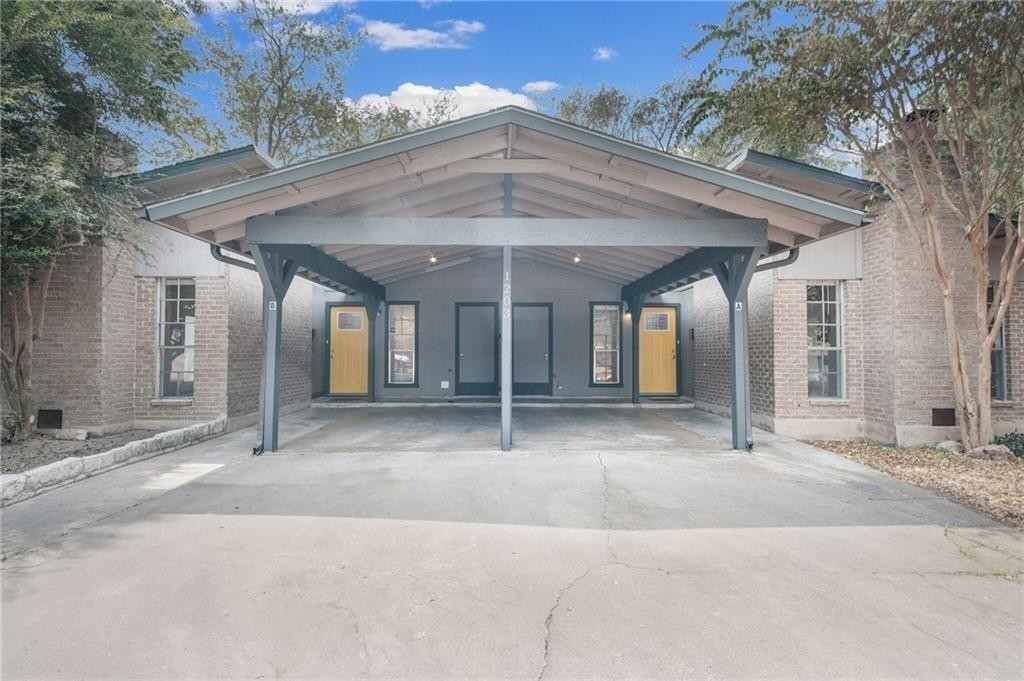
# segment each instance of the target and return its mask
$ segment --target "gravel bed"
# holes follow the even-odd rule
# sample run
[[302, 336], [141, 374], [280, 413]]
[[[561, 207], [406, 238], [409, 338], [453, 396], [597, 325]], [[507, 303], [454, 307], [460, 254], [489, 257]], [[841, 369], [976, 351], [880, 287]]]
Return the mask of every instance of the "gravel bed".
[[0, 447], [0, 470], [3, 474], [18, 473], [61, 460], [67, 457], [80, 457], [104, 452], [130, 442], [151, 437], [161, 431], [155, 430], [130, 430], [119, 433], [82, 440], [60, 440], [36, 433], [32, 435], [24, 442], [16, 445], [6, 444]]
[[1011, 526], [1024, 528], [1024, 458], [1011, 462], [998, 462], [971, 458], [959, 453], [949, 453], [932, 448], [899, 448], [861, 441], [813, 441], [813, 445], [834, 452], [915, 485], [936, 491]]

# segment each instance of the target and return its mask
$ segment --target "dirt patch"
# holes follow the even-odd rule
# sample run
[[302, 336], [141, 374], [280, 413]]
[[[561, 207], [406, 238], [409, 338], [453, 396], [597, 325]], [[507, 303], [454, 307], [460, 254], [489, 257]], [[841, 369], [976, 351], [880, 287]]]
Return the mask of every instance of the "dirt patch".
[[902, 480], [943, 494], [1011, 526], [1024, 528], [1024, 460], [1018, 459], [1011, 462], [1000, 462], [970, 458], [963, 454], [945, 452], [931, 448], [900, 448], [859, 441], [816, 441], [811, 444], [836, 453], [894, 476]]
[[18, 473], [74, 456], [80, 457], [104, 452], [133, 441], [149, 438], [162, 431], [152, 430], [131, 430], [115, 434], [92, 438], [81, 441], [59, 440], [39, 434], [34, 434], [21, 444], [13, 445], [3, 445], [0, 455], [0, 471], [5, 474]]

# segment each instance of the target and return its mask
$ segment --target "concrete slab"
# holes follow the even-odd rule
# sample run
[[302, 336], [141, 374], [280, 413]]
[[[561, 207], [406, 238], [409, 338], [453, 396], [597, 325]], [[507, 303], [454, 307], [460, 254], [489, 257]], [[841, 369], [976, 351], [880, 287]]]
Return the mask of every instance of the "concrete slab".
[[[812, 447], [760, 432], [755, 455], [727, 451], [728, 422], [698, 411], [595, 409], [517, 411], [517, 449], [506, 455], [476, 444], [497, 434], [497, 411], [427, 408], [404, 415], [395, 407], [362, 417], [313, 409], [285, 418], [282, 439], [286, 453], [248, 457], [252, 434], [239, 433], [102, 475], [10, 507], [3, 512], [3, 678], [581, 678], [1020, 678], [1024, 673], [1020, 633], [1024, 624], [1024, 541], [1020, 535], [949, 501]], [[637, 433], [662, 436], [639, 447]]]

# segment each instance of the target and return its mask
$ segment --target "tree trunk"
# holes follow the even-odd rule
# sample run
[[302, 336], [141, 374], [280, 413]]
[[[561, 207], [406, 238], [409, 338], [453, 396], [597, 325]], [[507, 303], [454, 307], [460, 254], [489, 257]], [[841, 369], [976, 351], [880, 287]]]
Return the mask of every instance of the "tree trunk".
[[8, 330], [9, 344], [2, 354], [2, 379], [10, 413], [6, 416], [4, 425], [9, 429], [14, 442], [23, 442], [34, 429], [35, 419], [34, 399], [31, 380], [34, 345], [34, 333], [30, 321], [27, 328], [23, 328], [23, 320], [26, 316], [31, 320], [31, 306], [28, 283], [24, 283], [15, 289], [5, 291], [2, 317], [4, 326]]

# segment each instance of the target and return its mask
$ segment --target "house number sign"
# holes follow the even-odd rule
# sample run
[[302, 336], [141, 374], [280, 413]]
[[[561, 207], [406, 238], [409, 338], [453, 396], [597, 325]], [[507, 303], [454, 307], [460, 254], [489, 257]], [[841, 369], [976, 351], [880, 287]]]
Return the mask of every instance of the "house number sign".
[[511, 319], [512, 313], [511, 290], [510, 272], [505, 271], [504, 276], [502, 297], [502, 312], [503, 318]]
[[277, 310], [277, 301], [271, 300], [268, 305], [268, 310], [273, 311]]

